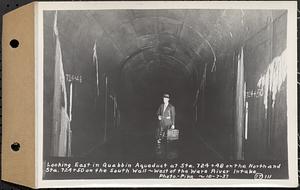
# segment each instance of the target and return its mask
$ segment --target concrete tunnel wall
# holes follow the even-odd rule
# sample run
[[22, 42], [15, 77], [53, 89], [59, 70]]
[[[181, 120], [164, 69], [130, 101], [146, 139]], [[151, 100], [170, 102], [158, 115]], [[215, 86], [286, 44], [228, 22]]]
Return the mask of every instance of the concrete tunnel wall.
[[[176, 106], [178, 127], [184, 134], [191, 128], [196, 128], [200, 138], [204, 137], [211, 146], [224, 158], [234, 158], [234, 142], [234, 111], [235, 65], [233, 58], [236, 52], [244, 43], [248, 39], [254, 36], [267, 25], [270, 17], [276, 18], [281, 15], [284, 11], [270, 11], [232, 10], [228, 11], [220, 10], [146, 10], [124, 10], [120, 11], [58, 11], [58, 28], [62, 50], [63, 61], [65, 73], [80, 75], [83, 82], [75, 84], [74, 107], [73, 117], [76, 121], [72, 127], [74, 138], [73, 151], [74, 155], [80, 155], [88, 149], [103, 140], [105, 76], [108, 76], [108, 91], [118, 97], [118, 104], [121, 116], [121, 123], [120, 128], [110, 130], [108, 136], [113, 136], [116, 129], [137, 135], [151, 133], [155, 123], [155, 112], [161, 101], [161, 94], [168, 91], [171, 95], [171, 103]], [[52, 105], [53, 81], [48, 79], [53, 78], [54, 68], [55, 43], [52, 36], [53, 31], [54, 11], [45, 11], [44, 16], [44, 42], [48, 49], [44, 53], [44, 85], [50, 87], [43, 92], [46, 99], [44, 113], [50, 118], [45, 118], [44, 147], [50, 146]], [[93, 63], [93, 48], [96, 41], [97, 47], [97, 55], [99, 63], [100, 89], [100, 96], [96, 95], [95, 65]], [[195, 100], [199, 88], [197, 111], [195, 111]], [[110, 106], [114, 103], [109, 101], [109, 114], [113, 114]], [[113, 122], [109, 120], [107, 125], [112, 126]], [[205, 83], [205, 88], [199, 87]], [[85, 139], [84, 143], [79, 139]]]

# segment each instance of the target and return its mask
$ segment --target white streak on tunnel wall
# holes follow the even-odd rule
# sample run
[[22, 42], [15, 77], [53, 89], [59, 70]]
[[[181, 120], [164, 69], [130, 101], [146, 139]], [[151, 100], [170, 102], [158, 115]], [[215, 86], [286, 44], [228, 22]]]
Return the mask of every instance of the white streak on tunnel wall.
[[245, 81], [244, 83], [244, 88], [243, 97], [243, 101], [245, 116], [244, 115], [245, 119], [245, 123], [244, 127], [245, 125], [244, 132], [244, 137], [246, 141], [247, 139], [247, 122], [246, 124], [247, 120], [246, 122], [247, 112], [247, 108], [248, 110], [247, 106], [248, 106], [246, 99], [247, 85], [246, 87], [247, 83]]
[[98, 63], [97, 52], [96, 48], [97, 50], [97, 42], [95, 41], [93, 49], [93, 61], [96, 67], [96, 78], [97, 82], [96, 80], [97, 86], [97, 96], [99, 96], [99, 68], [97, 67], [99, 67]]
[[52, 139], [51, 156], [62, 157], [68, 156], [67, 143], [68, 136], [70, 129], [70, 120], [67, 111], [68, 106], [67, 103], [67, 93], [66, 89], [64, 69], [63, 65], [62, 54], [59, 36], [57, 25], [57, 10], [55, 14], [54, 21], [53, 29], [55, 36], [55, 50], [54, 73], [54, 86], [53, 109], [53, 120]]
[[248, 135], [248, 103], [246, 100], [245, 109], [245, 113], [246, 111], [245, 118], [245, 138], [247, 141]]
[[235, 151], [236, 153], [235, 158], [239, 160], [240, 160], [244, 159], [243, 152], [243, 140], [244, 120], [244, 115], [245, 91], [244, 84], [245, 86], [244, 77], [244, 58], [243, 47], [241, 47], [238, 57], [237, 70], [236, 92], [235, 103], [236, 101], [235, 116], [236, 120], [235, 121]]
[[216, 71], [216, 57], [215, 52], [213, 48], [209, 42], [209, 41], [205, 39], [206, 42], [209, 46], [212, 52], [213, 56], [213, 65], [211, 69], [211, 72]]
[[205, 96], [204, 98], [206, 83], [206, 79], [207, 67], [208, 63], [205, 63], [204, 71], [203, 72], [201, 81], [198, 89], [196, 93], [195, 100], [193, 104], [193, 105], [195, 108], [195, 121], [198, 121], [199, 117], [198, 119], [198, 108], [199, 98], [200, 96], [201, 106], [202, 106], [200, 111], [201, 113], [201, 118], [205, 116], [203, 116], [204, 109], [203, 111], [204, 103], [202, 103], [206, 100], [204, 100]]
[[269, 94], [271, 95], [272, 99], [271, 98], [272, 108], [274, 108], [276, 99], [276, 94], [279, 92], [282, 85], [286, 79], [287, 71], [286, 63], [285, 61], [286, 51], [284, 50], [281, 54], [280, 56], [275, 57], [269, 65], [267, 69], [266, 73], [261, 76], [257, 84], [257, 87], [263, 89], [264, 95], [264, 97], [265, 117], [267, 117], [268, 102], [268, 98]]
[[73, 97], [73, 84], [71, 81], [70, 86], [70, 91], [69, 106], [69, 116], [71, 122], [72, 120], [72, 109], [73, 101], [72, 103]]

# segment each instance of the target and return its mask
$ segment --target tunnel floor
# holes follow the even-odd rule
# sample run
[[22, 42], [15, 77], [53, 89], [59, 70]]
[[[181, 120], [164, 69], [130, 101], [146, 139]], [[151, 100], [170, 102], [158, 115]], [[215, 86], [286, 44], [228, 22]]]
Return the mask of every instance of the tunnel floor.
[[[94, 159], [105, 160], [125, 160], [132, 161], [137, 160], [142, 161], [165, 160], [198, 160], [218, 160], [222, 159], [221, 155], [212, 147], [197, 133], [195, 128], [187, 126], [187, 130], [180, 130], [179, 140], [169, 141], [165, 140], [158, 144], [155, 137], [155, 127], [148, 130], [141, 129], [140, 131], [136, 129], [132, 131], [128, 130], [117, 130], [112, 138], [108, 139], [106, 143], [101, 143], [92, 148], [86, 156], [86, 157]], [[186, 126], [181, 126], [182, 128]]]

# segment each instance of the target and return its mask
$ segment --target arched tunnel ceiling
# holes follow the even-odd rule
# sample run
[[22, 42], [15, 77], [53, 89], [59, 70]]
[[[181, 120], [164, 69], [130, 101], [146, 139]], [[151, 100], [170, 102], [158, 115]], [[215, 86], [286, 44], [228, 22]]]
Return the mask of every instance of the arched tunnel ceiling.
[[128, 64], [127, 69], [138, 64], [149, 64], [162, 62], [162, 58], [165, 60], [172, 60], [167, 64], [181, 64], [187, 73], [195, 72], [195, 67], [201, 69], [205, 62], [209, 62], [211, 68], [214, 60], [231, 51], [245, 40], [253, 35], [267, 25], [270, 19], [274, 19], [283, 13], [282, 11], [236, 10], [106, 10], [102, 11], [66, 11], [58, 13], [58, 27], [59, 33], [62, 37], [62, 43], [64, 56], [70, 60], [76, 65], [74, 69], [80, 71], [86, 65], [81, 63], [92, 59], [93, 47], [96, 40], [97, 44], [97, 52], [100, 62], [107, 66], [107, 69], [123, 66], [120, 64]]

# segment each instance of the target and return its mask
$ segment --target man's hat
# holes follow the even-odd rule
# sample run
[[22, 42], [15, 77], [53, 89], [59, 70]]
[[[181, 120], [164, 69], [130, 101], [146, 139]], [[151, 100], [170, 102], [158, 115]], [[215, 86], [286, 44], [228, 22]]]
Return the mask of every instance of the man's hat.
[[170, 99], [170, 95], [169, 94], [165, 94], [164, 93], [163, 98], [166, 98]]

